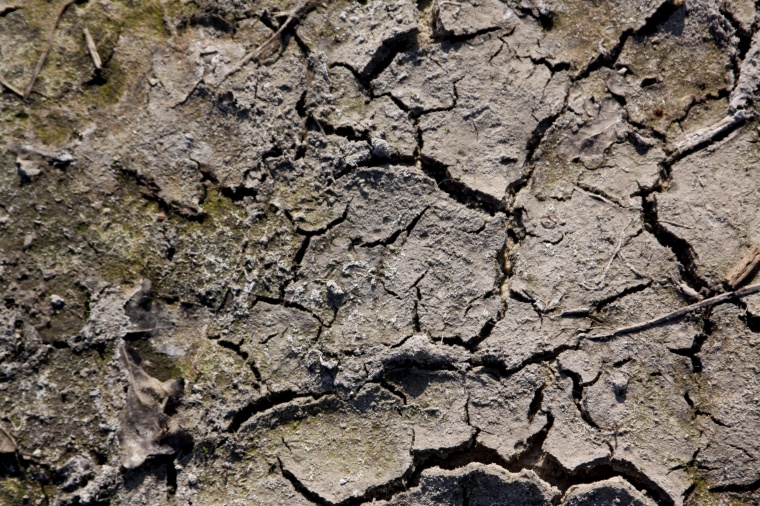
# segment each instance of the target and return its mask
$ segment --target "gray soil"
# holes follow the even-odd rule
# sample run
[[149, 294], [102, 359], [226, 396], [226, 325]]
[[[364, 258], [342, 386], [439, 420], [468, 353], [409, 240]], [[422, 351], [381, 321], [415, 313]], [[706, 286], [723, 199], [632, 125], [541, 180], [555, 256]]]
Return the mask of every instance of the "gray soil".
[[[752, 0], [260, 0], [0, 0], [0, 505], [285, 505], [758, 505], [760, 499], [760, 275], [751, 261], [740, 280], [728, 275], [760, 242], [760, 14]], [[648, 325], [632, 326], [702, 301], [701, 306]], [[31, 81], [49, 40], [50, 52]]]

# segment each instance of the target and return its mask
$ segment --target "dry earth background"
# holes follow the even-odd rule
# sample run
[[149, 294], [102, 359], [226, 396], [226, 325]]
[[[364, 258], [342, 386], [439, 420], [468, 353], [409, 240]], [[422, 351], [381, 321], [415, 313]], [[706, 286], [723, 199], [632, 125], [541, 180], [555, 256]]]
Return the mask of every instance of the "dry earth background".
[[[755, 109], [760, 77], [760, 37], [755, 3], [749, 0], [434, 0], [334, 1], [305, 4], [271, 0], [83, 0], [67, 5], [54, 30], [51, 50], [27, 99], [22, 98], [64, 2], [3, 0], [0, 14], [0, 220], [0, 504], [76, 505], [450, 505], [757, 504], [760, 497], [760, 294], [734, 298], [644, 330], [608, 335], [614, 330], [732, 290], [725, 274], [760, 242], [760, 138]], [[82, 32], [87, 27], [103, 65], [98, 71]]]

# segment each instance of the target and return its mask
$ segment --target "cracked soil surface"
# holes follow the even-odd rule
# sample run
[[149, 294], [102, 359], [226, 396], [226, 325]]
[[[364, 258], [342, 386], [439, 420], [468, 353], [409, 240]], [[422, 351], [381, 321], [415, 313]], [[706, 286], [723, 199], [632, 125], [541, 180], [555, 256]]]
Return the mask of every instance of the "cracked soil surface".
[[0, 16], [0, 505], [565, 505], [736, 505], [760, 503], [760, 119], [760, 8], [751, 0], [192, 0], [1, 0]]

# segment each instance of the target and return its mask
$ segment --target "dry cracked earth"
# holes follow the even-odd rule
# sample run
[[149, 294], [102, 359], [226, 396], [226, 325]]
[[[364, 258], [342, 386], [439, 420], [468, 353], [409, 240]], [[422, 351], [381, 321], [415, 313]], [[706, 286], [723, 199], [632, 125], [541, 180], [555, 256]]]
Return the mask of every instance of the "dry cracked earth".
[[648, 505], [756, 505], [760, 500], [760, 278], [755, 268], [760, 258], [760, 17], [752, 0], [346, 0], [306, 2], [269, 0], [2, 0], [0, 18], [0, 505]]

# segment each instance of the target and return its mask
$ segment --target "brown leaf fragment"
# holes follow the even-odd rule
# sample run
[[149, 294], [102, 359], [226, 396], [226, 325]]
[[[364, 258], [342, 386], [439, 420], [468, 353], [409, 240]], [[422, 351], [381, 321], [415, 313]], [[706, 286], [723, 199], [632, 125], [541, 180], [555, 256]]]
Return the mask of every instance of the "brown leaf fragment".
[[185, 383], [181, 378], [162, 382], [144, 372], [139, 363], [139, 358], [134, 357], [124, 345], [121, 349], [122, 362], [129, 378], [129, 386], [126, 403], [120, 415], [120, 424], [118, 435], [122, 451], [122, 466], [127, 469], [133, 469], [141, 465], [150, 456], [172, 454], [174, 450], [167, 442], [176, 430], [165, 412], [167, 402], [172, 398], [177, 398], [182, 392]]
[[752, 274], [760, 262], [760, 247], [753, 245], [748, 252], [726, 275], [726, 283], [732, 288], [736, 288]]

